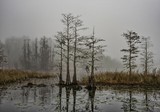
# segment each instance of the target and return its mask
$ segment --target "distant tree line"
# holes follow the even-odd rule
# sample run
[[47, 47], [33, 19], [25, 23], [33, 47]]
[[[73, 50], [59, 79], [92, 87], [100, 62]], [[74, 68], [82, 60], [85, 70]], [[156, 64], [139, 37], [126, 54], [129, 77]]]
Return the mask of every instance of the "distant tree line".
[[53, 42], [52, 44], [51, 39], [44, 36], [45, 37], [40, 38], [40, 40], [37, 39], [37, 38], [33, 41], [32, 41], [29, 39], [24, 39], [23, 52], [20, 59], [23, 69], [28, 70], [41, 70], [45, 71], [49, 70], [53, 70], [54, 62], [53, 63], [54, 59], [54, 48], [52, 46]]
[[3, 70], [4, 63], [5, 65], [7, 63], [7, 59], [6, 61], [7, 57], [7, 55], [6, 57], [4, 50], [4, 46], [2, 42], [0, 40], [0, 66]]
[[5, 64], [5, 68], [14, 69], [30, 70], [37, 71], [46, 71], [53, 70], [54, 62], [54, 52], [53, 39], [45, 37], [45, 36], [41, 38], [30, 39], [29, 37], [23, 36], [25, 37], [17, 38], [15, 37], [6, 39], [4, 44], [0, 43], [0, 62], [2, 66], [2, 63]]

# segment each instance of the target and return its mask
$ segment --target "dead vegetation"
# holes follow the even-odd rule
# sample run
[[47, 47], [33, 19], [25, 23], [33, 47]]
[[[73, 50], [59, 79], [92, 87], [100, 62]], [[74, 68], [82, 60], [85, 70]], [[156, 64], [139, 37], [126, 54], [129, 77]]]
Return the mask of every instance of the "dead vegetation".
[[33, 72], [29, 71], [12, 70], [0, 70], [0, 85], [4, 85], [8, 83], [17, 82], [21, 82], [28, 79], [33, 78], [50, 78], [55, 76], [48, 73]]
[[[104, 73], [99, 73], [95, 74], [94, 79], [95, 77], [95, 81], [97, 85], [108, 85], [106, 84], [111, 85], [132, 85], [153, 86], [159, 86], [160, 84], [160, 75], [154, 75], [152, 74], [144, 75], [140, 73], [134, 73], [131, 75], [128, 74], [124, 72], [106, 72]], [[88, 77], [83, 77], [81, 81], [82, 84], [87, 84], [88, 82]]]

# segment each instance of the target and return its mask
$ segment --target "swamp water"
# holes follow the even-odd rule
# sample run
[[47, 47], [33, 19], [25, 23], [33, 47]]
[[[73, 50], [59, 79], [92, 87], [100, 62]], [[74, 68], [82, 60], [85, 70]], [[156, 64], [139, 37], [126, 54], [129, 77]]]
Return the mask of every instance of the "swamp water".
[[99, 87], [98, 86], [96, 90], [89, 91], [84, 88], [77, 90], [76, 90], [72, 88], [64, 88], [66, 87], [61, 88], [51, 83], [53, 82], [48, 80], [44, 80], [40, 82], [47, 85], [46, 86], [42, 85], [34, 85], [31, 87], [23, 86], [27, 84], [18, 84], [12, 85], [5, 87], [1, 87], [0, 90], [0, 112], [94, 112], [130, 112], [128, 111], [137, 112], [160, 112], [160, 90], [158, 89], [139, 88], [135, 87], [121, 87], [123, 86], [116, 87], [118, 86], [111, 87], [107, 86]]

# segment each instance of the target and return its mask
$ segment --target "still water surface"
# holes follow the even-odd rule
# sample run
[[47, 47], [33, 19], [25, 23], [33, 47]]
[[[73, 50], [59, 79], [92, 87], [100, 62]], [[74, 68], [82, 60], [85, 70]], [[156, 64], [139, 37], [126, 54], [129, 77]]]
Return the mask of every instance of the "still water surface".
[[130, 112], [128, 111], [137, 112], [160, 112], [160, 90], [158, 89], [141, 88], [135, 87], [121, 87], [123, 86], [115, 87], [111, 87], [107, 86], [99, 87], [95, 90], [89, 91], [84, 88], [77, 90], [76, 90], [72, 88], [64, 88], [66, 87], [61, 88], [45, 80], [44, 83], [48, 86], [40, 86], [34, 85], [36, 86], [30, 87], [24, 86], [24, 84], [18, 84], [12, 85], [5, 87], [1, 87], [0, 90], [0, 112]]

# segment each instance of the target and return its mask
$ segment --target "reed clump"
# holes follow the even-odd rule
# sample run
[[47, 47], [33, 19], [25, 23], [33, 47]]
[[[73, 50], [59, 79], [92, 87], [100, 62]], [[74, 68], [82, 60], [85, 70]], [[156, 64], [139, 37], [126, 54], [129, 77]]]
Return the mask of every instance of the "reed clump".
[[32, 78], [48, 78], [53, 77], [55, 76], [48, 73], [44, 73], [36, 72], [29, 71], [15, 70], [0, 70], [0, 85], [4, 85], [8, 83], [21, 81], [26, 80]]
[[[98, 73], [94, 75], [95, 81], [96, 84], [99, 85], [104, 85], [108, 84], [115, 85], [148, 85], [153, 86], [151, 85], [158, 86], [160, 85], [160, 75], [156, 75], [150, 74], [146, 75], [139, 73], [132, 73], [132, 75], [127, 74], [129, 73], [123, 72], [105, 72], [103, 73]], [[87, 84], [88, 82], [88, 77], [86, 76], [85, 78], [84, 76], [80, 82], [83, 84]]]

